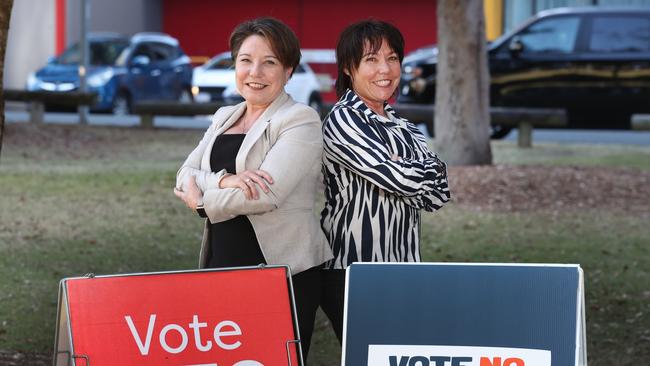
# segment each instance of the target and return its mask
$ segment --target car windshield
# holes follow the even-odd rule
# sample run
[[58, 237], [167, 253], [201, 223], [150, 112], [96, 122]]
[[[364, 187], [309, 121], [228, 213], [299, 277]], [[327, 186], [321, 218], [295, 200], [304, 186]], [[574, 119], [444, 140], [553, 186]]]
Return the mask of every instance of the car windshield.
[[206, 63], [206, 69], [211, 70], [225, 70], [229, 69], [234, 68], [234, 63], [231, 57], [230, 53], [222, 53], [212, 59]]
[[[117, 58], [128, 45], [128, 41], [122, 40], [106, 40], [102, 41], [91, 41], [89, 46], [90, 52], [90, 65], [99, 66], [110, 65], [114, 65]], [[57, 59], [57, 63], [66, 65], [73, 64], [79, 64], [81, 60], [80, 59], [79, 44], [76, 44], [69, 48]]]
[[403, 63], [408, 63], [413, 61], [436, 57], [438, 53], [437, 46], [433, 45], [432, 46], [428, 46], [417, 49], [411, 52], [404, 57]]

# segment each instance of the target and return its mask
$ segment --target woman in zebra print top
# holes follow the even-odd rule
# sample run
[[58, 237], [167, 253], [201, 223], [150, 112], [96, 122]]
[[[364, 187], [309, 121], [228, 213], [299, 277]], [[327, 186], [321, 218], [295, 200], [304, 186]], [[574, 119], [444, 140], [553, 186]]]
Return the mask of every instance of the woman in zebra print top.
[[323, 290], [321, 306], [332, 322], [337, 336], [341, 342], [344, 287], [344, 268], [355, 262], [420, 262], [420, 210], [435, 211], [451, 198], [447, 182], [446, 165], [428, 147], [425, 138], [415, 125], [397, 116], [387, 102], [395, 93], [400, 79], [403, 56], [403, 38], [398, 29], [388, 23], [376, 20], [367, 20], [348, 26], [340, 36], [337, 48], [338, 77], [336, 83], [337, 94], [340, 99], [323, 123], [324, 147], [323, 165], [326, 203], [321, 215], [321, 224], [335, 256], [323, 272]]

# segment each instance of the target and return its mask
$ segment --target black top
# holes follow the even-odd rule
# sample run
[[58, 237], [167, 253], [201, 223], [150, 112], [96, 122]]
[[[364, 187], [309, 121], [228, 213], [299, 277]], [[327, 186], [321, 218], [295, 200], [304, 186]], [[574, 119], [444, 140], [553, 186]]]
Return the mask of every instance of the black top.
[[[253, 228], [246, 215], [241, 215], [227, 221], [216, 223], [210, 223], [209, 227], [210, 233], [210, 250], [207, 263], [210, 268], [256, 265], [262, 263], [266, 263], [262, 253]], [[223, 169], [232, 174], [236, 173], [235, 164], [236, 156], [246, 134], [222, 134], [217, 137], [212, 149], [210, 159], [210, 165], [213, 172], [217, 172]]]

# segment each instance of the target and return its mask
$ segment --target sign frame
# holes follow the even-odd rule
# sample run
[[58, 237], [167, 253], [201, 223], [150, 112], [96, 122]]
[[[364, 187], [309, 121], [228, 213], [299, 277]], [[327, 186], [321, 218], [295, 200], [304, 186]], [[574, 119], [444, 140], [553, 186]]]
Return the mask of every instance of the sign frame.
[[81, 276], [63, 278], [59, 283], [59, 289], [57, 307], [57, 315], [54, 344], [53, 361], [53, 366], [77, 366], [77, 360], [84, 360], [81, 366], [91, 366], [89, 355], [75, 354], [70, 312], [68, 299], [67, 282], [73, 280], [100, 278], [117, 278], [164, 275], [240, 271], [244, 270], [284, 269], [286, 275], [291, 317], [295, 339], [286, 340], [286, 347], [287, 365], [292, 366], [291, 345], [295, 345], [297, 353], [296, 355], [298, 366], [304, 366], [303, 354], [298, 322], [294, 291], [290, 267], [286, 265], [261, 265], [255, 266], [229, 267], [186, 270], [126, 273], [126, 274], [95, 275], [91, 273]]

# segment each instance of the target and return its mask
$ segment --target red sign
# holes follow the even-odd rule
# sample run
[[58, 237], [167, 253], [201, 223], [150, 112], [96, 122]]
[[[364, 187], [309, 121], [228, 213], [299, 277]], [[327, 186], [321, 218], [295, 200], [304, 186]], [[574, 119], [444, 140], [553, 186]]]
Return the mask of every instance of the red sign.
[[[65, 284], [73, 351], [74, 355], [86, 355], [93, 366], [112, 365], [134, 365], [271, 366], [288, 364], [287, 341], [295, 339], [286, 268], [270, 268], [135, 275], [68, 279]], [[293, 365], [298, 365], [294, 346], [290, 346]], [[85, 366], [85, 360], [76, 357], [76, 364]]]

